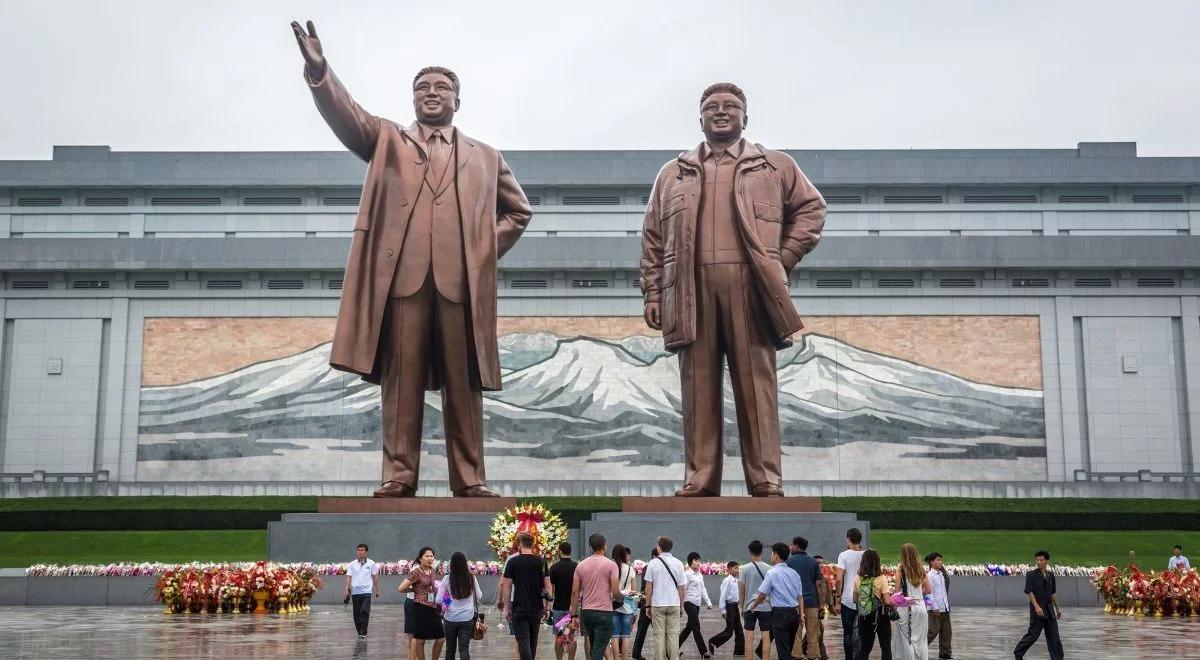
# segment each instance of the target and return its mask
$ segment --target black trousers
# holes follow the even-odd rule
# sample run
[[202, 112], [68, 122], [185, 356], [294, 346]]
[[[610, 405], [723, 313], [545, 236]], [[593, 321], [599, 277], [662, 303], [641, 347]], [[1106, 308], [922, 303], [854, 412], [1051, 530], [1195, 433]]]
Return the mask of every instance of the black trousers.
[[876, 636], [879, 641], [882, 660], [892, 660], [891, 629], [891, 620], [880, 612], [878, 608], [869, 616], [857, 618], [857, 636], [853, 660], [869, 660]]
[[464, 622], [455, 622], [443, 619], [443, 628], [445, 632], [445, 660], [453, 660], [457, 657], [462, 660], [470, 660], [470, 654], [469, 647], [475, 626], [474, 619]]
[[639, 611], [637, 622], [637, 628], [634, 642], [631, 654], [631, 658], [638, 658], [642, 657], [642, 650], [651, 624], [651, 620], [647, 608], [641, 607]]
[[700, 627], [699, 614], [699, 606], [685, 601], [683, 605], [686, 616], [686, 625], [681, 629], [678, 640], [679, 647], [682, 648], [688, 636], [692, 635], [699, 651], [702, 656], [708, 652]]
[[542, 617], [542, 613], [532, 613], [514, 612], [511, 619], [517, 643], [520, 660], [534, 660], [536, 652], [539, 632]]
[[711, 638], [710, 644], [716, 647], [720, 647], [732, 637], [734, 641], [734, 655], [740, 655], [745, 653], [745, 642], [742, 623], [739, 610], [738, 603], [725, 603], [725, 612], [726, 625], [723, 631]]
[[772, 607], [772, 627], [771, 632], [778, 660], [793, 660], [792, 650], [799, 619], [797, 607]]
[[372, 595], [368, 594], [355, 594], [351, 596], [353, 619], [356, 630], [359, 635], [366, 635], [370, 616]]
[[843, 636], [843, 648], [846, 660], [853, 660], [855, 651], [855, 635], [857, 623], [857, 610], [846, 606], [843, 603], [840, 612]]
[[1064, 652], [1059, 632], [1058, 621], [1052, 609], [1048, 609], [1046, 617], [1040, 617], [1031, 611], [1029, 628], [1026, 633], [1017, 644], [1014, 653], [1017, 658], [1022, 658], [1029, 649], [1039, 638], [1044, 630], [1045, 634], [1050, 660], [1063, 660]]

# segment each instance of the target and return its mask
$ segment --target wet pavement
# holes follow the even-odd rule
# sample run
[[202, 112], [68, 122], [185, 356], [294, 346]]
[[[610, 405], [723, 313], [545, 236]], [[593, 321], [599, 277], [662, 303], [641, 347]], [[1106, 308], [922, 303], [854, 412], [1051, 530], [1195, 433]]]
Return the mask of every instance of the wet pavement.
[[[357, 641], [348, 608], [317, 606], [310, 613], [294, 615], [165, 615], [156, 607], [0, 607], [0, 658], [263, 658], [267, 657], [376, 658], [405, 658], [401, 606], [379, 605], [373, 609], [368, 639]], [[1165, 658], [1200, 658], [1200, 618], [1138, 618], [1105, 614], [1098, 608], [1066, 610], [1061, 626], [1067, 658], [1134, 660]], [[954, 612], [954, 657], [966, 660], [1012, 659], [1011, 650], [1027, 626], [1027, 611], [1022, 608], [962, 608]], [[512, 638], [496, 624], [493, 611], [491, 627], [485, 640], [471, 643], [472, 658], [488, 660], [516, 659]], [[839, 621], [829, 619], [826, 634], [832, 658], [841, 660]], [[708, 638], [724, 627], [715, 610], [702, 612], [702, 629]], [[553, 659], [551, 636], [541, 635], [538, 658]], [[1048, 658], [1043, 640], [1030, 651], [1026, 658]], [[717, 651], [716, 658], [731, 657], [732, 641]], [[683, 658], [698, 658], [694, 645], [685, 646]]]

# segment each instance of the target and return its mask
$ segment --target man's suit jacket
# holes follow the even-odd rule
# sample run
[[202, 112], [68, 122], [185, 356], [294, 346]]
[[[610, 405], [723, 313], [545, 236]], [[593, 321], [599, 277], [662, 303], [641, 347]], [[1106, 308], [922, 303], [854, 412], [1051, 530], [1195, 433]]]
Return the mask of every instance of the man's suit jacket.
[[[318, 109], [344, 146], [369, 163], [346, 269], [330, 362], [334, 368], [362, 375], [368, 382], [379, 383], [378, 351], [382, 321], [407, 226], [429, 164], [415, 126], [405, 128], [367, 112], [355, 102], [328, 66], [321, 80], [307, 79]], [[496, 261], [516, 243], [532, 216], [527, 198], [498, 150], [456, 131], [454, 185], [462, 220], [462, 240], [467, 272], [467, 301], [479, 374], [483, 390], [499, 390], [501, 386], [496, 328]], [[431, 376], [429, 389], [439, 388]]]

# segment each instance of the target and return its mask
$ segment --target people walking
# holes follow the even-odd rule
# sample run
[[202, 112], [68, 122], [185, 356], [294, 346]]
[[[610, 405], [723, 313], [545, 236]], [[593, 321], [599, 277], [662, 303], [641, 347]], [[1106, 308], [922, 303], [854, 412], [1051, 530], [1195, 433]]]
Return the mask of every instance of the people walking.
[[706, 589], [703, 576], [699, 571], [701, 556], [695, 552], [688, 553], [685, 569], [685, 595], [683, 606], [686, 618], [686, 624], [680, 632], [678, 638], [678, 644], [682, 648], [689, 635], [692, 637], [701, 656], [705, 658], [711, 657], [711, 653], [702, 633], [700, 623], [700, 611], [701, 605], [712, 610], [712, 604]]
[[900, 563], [896, 578], [896, 586], [898, 591], [913, 601], [910, 606], [898, 608], [899, 618], [896, 624], [896, 633], [893, 637], [893, 657], [897, 660], [928, 660], [928, 639], [929, 625], [927, 609], [924, 600], [924, 595], [932, 591], [926, 572], [915, 546], [909, 542], [900, 547]]
[[436, 600], [443, 608], [442, 623], [446, 638], [445, 647], [445, 660], [471, 660], [469, 647], [479, 614], [482, 592], [477, 580], [470, 572], [465, 555], [460, 552], [454, 552], [451, 557], [447, 574], [439, 583]]
[[829, 585], [825, 577], [824, 569], [825, 563], [822, 555], [813, 555], [814, 559], [817, 563], [822, 578], [817, 589], [819, 603], [818, 618], [818, 635], [817, 646], [819, 650], [818, 660], [828, 660], [828, 651], [824, 639], [824, 622], [826, 615], [833, 612], [840, 596]]
[[936, 551], [927, 555], [925, 559], [928, 569], [928, 578], [931, 589], [930, 597], [933, 607], [929, 611], [929, 622], [928, 643], [938, 639], [938, 660], [952, 660], [952, 631], [949, 596], [949, 587], [950, 577], [944, 566], [944, 562], [942, 554]]
[[588, 644], [586, 655], [589, 660], [603, 660], [613, 633], [614, 600], [623, 600], [618, 585], [618, 568], [615, 562], [606, 557], [606, 538], [600, 534], [591, 534], [588, 542], [593, 554], [576, 565], [570, 602], [580, 623], [580, 628]]
[[684, 600], [685, 584], [683, 564], [670, 554], [674, 542], [668, 537], [662, 536], [657, 539], [658, 556], [646, 566], [644, 580], [646, 584], [646, 597], [651, 615], [651, 627], [655, 660], [678, 660], [680, 650], [676, 640], [679, 633], [681, 604]]
[[740, 566], [734, 561], [729, 561], [726, 566], [727, 575], [722, 581], [718, 603], [725, 616], [726, 625], [722, 631], [709, 640], [709, 654], [715, 654], [717, 649], [730, 639], [734, 639], [733, 656], [741, 656], [745, 654], [745, 643], [740, 612]]
[[1059, 632], [1058, 621], [1062, 616], [1062, 611], [1057, 601], [1055, 576], [1049, 567], [1050, 553], [1040, 549], [1035, 555], [1036, 569], [1026, 574], [1025, 592], [1030, 602], [1030, 621], [1028, 630], [1018, 643], [1014, 651], [1015, 659], [1020, 660], [1045, 631], [1050, 660], [1063, 660], [1064, 652]]
[[803, 585], [803, 602], [801, 606], [801, 620], [793, 643], [793, 655], [804, 658], [817, 658], [819, 604], [817, 588], [823, 581], [819, 566], [814, 558], [807, 554], [808, 542], [804, 537], [796, 536], [790, 548], [791, 553], [786, 564], [798, 573]]
[[[874, 549], [867, 549], [861, 553], [857, 577], [851, 583], [852, 598], [855, 606], [854, 612], [855, 620], [851, 635], [855, 645], [853, 660], [868, 660], [877, 637], [879, 642], [882, 660], [892, 660], [891, 629], [891, 621], [887, 611], [892, 593], [886, 577], [883, 573], [879, 554]], [[847, 611], [843, 604], [842, 612]]]
[[858, 575], [864, 551], [862, 547], [862, 532], [855, 527], [846, 531], [847, 549], [839, 555], [836, 569], [836, 589], [840, 594], [840, 601], [835, 607], [835, 613], [840, 614], [843, 634], [843, 648], [846, 660], [852, 660], [855, 650], [854, 638], [858, 613], [854, 601], [854, 584]]
[[520, 660], [531, 660], [535, 658], [540, 625], [545, 611], [542, 594], [551, 592], [551, 586], [544, 560], [533, 552], [533, 536], [527, 532], [519, 532], [516, 536], [518, 554], [508, 558], [500, 584], [500, 596], [498, 604], [512, 625]]
[[[644, 660], [643, 651], [645, 641], [651, 626], [651, 619], [649, 601], [646, 597], [646, 583], [644, 573], [641, 582], [641, 589], [639, 602], [637, 628], [633, 647], [631, 660]], [[651, 549], [651, 563], [659, 555], [659, 551], [657, 547]]]
[[[746, 649], [755, 649], [763, 660], [771, 660], [771, 607], [769, 602], [762, 602], [755, 606], [754, 603], [758, 590], [771, 566], [762, 561], [763, 545], [760, 540], [753, 540], [747, 545], [750, 561], [740, 567], [741, 583], [739, 588], [743, 627], [746, 634]], [[759, 634], [757, 646], [755, 641], [756, 629]]]
[[352, 615], [357, 634], [360, 639], [366, 639], [373, 595], [380, 598], [379, 575], [379, 565], [373, 560], [368, 558], [368, 546], [361, 542], [356, 549], [357, 558], [346, 565], [345, 598], [352, 601]]
[[633, 641], [633, 630], [635, 617], [637, 616], [639, 591], [636, 587], [634, 567], [631, 565], [632, 551], [622, 544], [615, 544], [611, 555], [618, 568], [618, 586], [622, 595], [620, 607], [614, 610], [613, 619], [613, 632], [608, 657], [612, 660], [629, 660]]
[[436, 557], [433, 548], [423, 547], [418, 554], [419, 563], [399, 586], [399, 592], [412, 591], [414, 597], [413, 616], [413, 638], [409, 655], [416, 660], [426, 660], [425, 645], [429, 640], [434, 642], [431, 660], [440, 657], [444, 641], [444, 632], [437, 599], [437, 589], [438, 581], [435, 569]]
[[[570, 600], [577, 563], [571, 558], [572, 550], [570, 543], [563, 541], [558, 546], [559, 559], [549, 568], [549, 577], [552, 589], [552, 602], [550, 614], [550, 624], [554, 625], [570, 612], [571, 608]], [[570, 643], [564, 644], [561, 637], [556, 635], [554, 643], [555, 660], [563, 660], [564, 656], [570, 660], [574, 660], [577, 644], [572, 636]]]
[[771, 615], [772, 633], [778, 660], [793, 660], [792, 649], [795, 632], [799, 622], [798, 609], [803, 598], [803, 584], [798, 574], [786, 564], [790, 552], [788, 544], [778, 542], [772, 545], [772, 559], [773, 565], [758, 589], [753, 605], [769, 602], [772, 608]]

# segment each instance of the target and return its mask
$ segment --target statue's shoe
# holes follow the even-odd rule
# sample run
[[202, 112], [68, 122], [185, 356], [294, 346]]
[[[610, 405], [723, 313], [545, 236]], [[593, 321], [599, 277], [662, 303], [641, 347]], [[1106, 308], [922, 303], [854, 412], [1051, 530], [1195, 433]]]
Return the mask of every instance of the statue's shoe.
[[763, 483], [755, 486], [750, 490], [750, 495], [754, 497], [783, 497], [784, 495], [783, 489], [778, 485], [767, 483]]
[[484, 485], [480, 484], [462, 489], [453, 493], [455, 497], [499, 497], [501, 496]]
[[678, 497], [717, 497], [720, 495], [693, 484], [688, 483], [684, 485], [680, 490], [676, 491], [675, 496]]
[[415, 497], [416, 491], [412, 486], [395, 481], [388, 481], [381, 485], [382, 486], [374, 491], [374, 497], [381, 498], [389, 497], [394, 498], [398, 498]]

